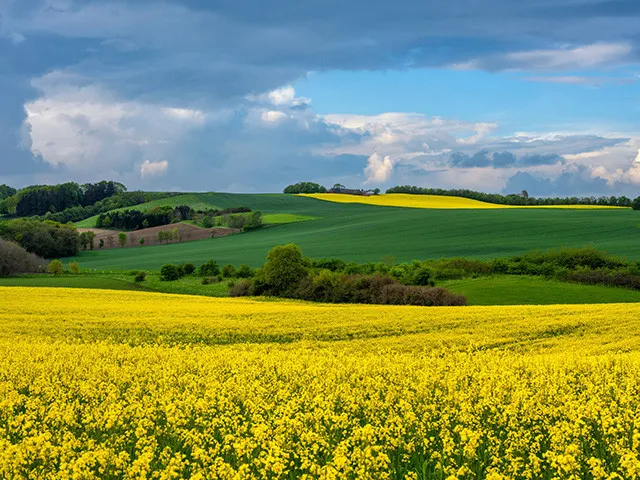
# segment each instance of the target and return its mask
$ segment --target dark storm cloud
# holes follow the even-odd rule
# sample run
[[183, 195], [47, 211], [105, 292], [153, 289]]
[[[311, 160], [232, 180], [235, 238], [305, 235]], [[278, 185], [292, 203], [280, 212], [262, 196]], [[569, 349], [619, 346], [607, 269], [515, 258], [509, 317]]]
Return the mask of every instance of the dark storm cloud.
[[[485, 0], [435, 1], [399, 0], [395, 2], [372, 0], [295, 2], [290, 0], [263, 1], [147, 0], [0, 0], [0, 158], [0, 174], [46, 171], [45, 164], [28, 153], [21, 137], [25, 116], [24, 105], [41, 95], [52, 93], [32, 87], [43, 76], [55, 71], [64, 78], [60, 89], [98, 86], [118, 100], [202, 109], [238, 108], [249, 94], [257, 95], [289, 83], [311, 71], [399, 69], [458, 65], [463, 68], [540, 70], [608, 66], [637, 61], [640, 27], [637, 2], [582, 0], [566, 3], [548, 0], [521, 2]], [[287, 137], [264, 133], [261, 138], [251, 137], [260, 147], [288, 151], [296, 166], [303, 164], [305, 158], [292, 150], [309, 142], [330, 143], [337, 139], [328, 126], [319, 124], [309, 131], [299, 130]], [[468, 167], [477, 166], [541, 165], [560, 161], [550, 156], [513, 156], [506, 145], [503, 153], [452, 156], [452, 165]], [[232, 139], [222, 137], [214, 150], [219, 164], [233, 164], [233, 153], [229, 146], [245, 136]], [[295, 113], [311, 110], [308, 104], [301, 103], [280, 108]], [[205, 151], [204, 147], [185, 147], [178, 154], [187, 165], [198, 161], [188, 159], [189, 148]], [[184, 174], [195, 175], [196, 170], [184, 170]]]
[[514, 154], [510, 152], [495, 152], [491, 155], [487, 150], [483, 150], [471, 155], [460, 152], [454, 152], [451, 156], [449, 162], [451, 166], [461, 168], [488, 167], [500, 168], [517, 167], [528, 167], [544, 165], [554, 165], [560, 163], [564, 163], [564, 159], [559, 155], [548, 153], [534, 154], [530, 153], [518, 157]]

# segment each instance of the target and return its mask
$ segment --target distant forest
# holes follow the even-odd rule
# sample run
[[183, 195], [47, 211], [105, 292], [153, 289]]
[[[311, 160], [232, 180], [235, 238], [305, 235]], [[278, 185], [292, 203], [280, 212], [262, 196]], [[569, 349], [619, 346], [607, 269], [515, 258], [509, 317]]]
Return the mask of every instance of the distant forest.
[[524, 206], [567, 205], [593, 205], [627, 207], [632, 207], [637, 210], [640, 209], [640, 197], [633, 200], [625, 196], [577, 197], [565, 197], [539, 198], [531, 197], [525, 190], [518, 194], [511, 194], [505, 195], [485, 193], [466, 189], [450, 189], [426, 188], [406, 185], [393, 187], [387, 190], [386, 193], [398, 193], [424, 195], [453, 196], [467, 198], [490, 203], [507, 205]]

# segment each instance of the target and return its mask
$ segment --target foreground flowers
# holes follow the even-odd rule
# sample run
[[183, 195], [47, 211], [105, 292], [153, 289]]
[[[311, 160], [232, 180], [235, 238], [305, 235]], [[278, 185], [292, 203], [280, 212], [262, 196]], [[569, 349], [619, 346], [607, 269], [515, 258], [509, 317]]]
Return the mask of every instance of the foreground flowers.
[[640, 335], [640, 305], [434, 308], [323, 305], [193, 297], [113, 291], [2, 288], [0, 296], [0, 478], [422, 478], [634, 478], [640, 476]]

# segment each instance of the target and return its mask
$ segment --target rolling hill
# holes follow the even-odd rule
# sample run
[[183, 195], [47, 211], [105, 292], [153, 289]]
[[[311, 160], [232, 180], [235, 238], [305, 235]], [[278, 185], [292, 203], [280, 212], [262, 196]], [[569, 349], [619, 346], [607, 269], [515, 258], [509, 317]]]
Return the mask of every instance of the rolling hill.
[[593, 246], [613, 254], [640, 260], [640, 214], [630, 209], [547, 209], [543, 208], [443, 209], [389, 207], [352, 203], [335, 203], [307, 197], [278, 194], [241, 194], [209, 193], [188, 195], [171, 198], [172, 202], [196, 202], [219, 208], [246, 206], [267, 214], [287, 215], [291, 218], [315, 217], [308, 221], [265, 227], [257, 231], [209, 240], [161, 246], [82, 252], [78, 259], [83, 268], [103, 270], [158, 269], [165, 263], [185, 262], [202, 263], [214, 257], [219, 263], [246, 264], [256, 267], [263, 263], [267, 252], [274, 246], [292, 242], [301, 246], [305, 254], [312, 257], [332, 257], [361, 262], [378, 261], [385, 257], [393, 257], [396, 261], [461, 256], [476, 258], [488, 258], [511, 255], [536, 249]]

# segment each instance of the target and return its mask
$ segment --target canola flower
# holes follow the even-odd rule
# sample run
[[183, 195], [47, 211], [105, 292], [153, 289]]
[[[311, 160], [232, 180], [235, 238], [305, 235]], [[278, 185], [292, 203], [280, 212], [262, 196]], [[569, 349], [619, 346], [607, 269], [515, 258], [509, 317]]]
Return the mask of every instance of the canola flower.
[[243, 478], [538, 479], [619, 479], [640, 478], [640, 305], [610, 305], [422, 308], [417, 307], [320, 305], [297, 302], [220, 299], [137, 292], [0, 287], [0, 478], [159, 478]]
[[344, 194], [337, 194], [327, 193], [325, 194], [299, 194], [302, 196], [328, 201], [340, 203], [358, 203], [370, 205], [383, 206], [416, 208], [435, 209], [494, 209], [517, 208], [546, 208], [579, 209], [606, 209], [627, 208], [621, 207], [597, 205], [556, 205], [534, 206], [519, 206], [495, 204], [461, 197], [429, 195], [399, 194], [387, 194], [371, 196], [363, 196]]

